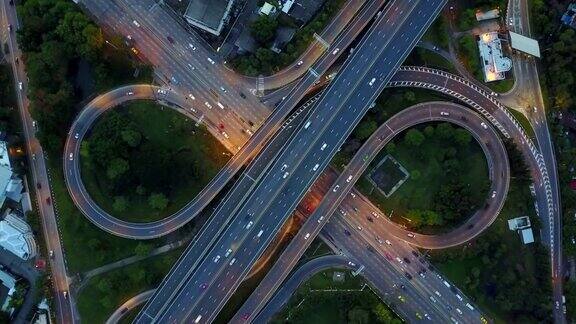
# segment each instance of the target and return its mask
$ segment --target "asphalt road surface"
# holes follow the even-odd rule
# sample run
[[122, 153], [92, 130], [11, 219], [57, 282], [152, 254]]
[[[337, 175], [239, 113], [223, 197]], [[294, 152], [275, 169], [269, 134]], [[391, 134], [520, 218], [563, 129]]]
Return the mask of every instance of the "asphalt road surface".
[[[311, 124], [298, 131], [285, 147], [261, 179], [255, 180], [256, 185], [250, 196], [236, 214], [241, 216], [236, 217], [200, 264], [197, 270], [189, 276], [188, 282], [172, 300], [166, 300], [168, 306], [160, 317], [152, 316], [144, 310], [138, 320], [145, 321], [185, 321], [199, 318], [203, 321], [211, 321], [241, 281], [247, 271], [274, 235], [277, 227], [281, 225], [318, 174], [312, 170], [315, 164], [325, 166], [394, 72], [442, 7], [444, 2], [410, 1], [401, 3], [389, 3], [369, 33], [364, 38], [344, 68], [325, 92], [310, 117]], [[232, 272], [222, 264], [230, 258], [239, 259]], [[246, 222], [246, 214], [256, 222], [253, 227]], [[423, 12], [429, 13], [430, 7], [435, 8], [434, 14], [424, 17]], [[380, 39], [385, 39], [387, 43], [381, 44]], [[312, 176], [300, 177], [311, 172]], [[372, 80], [367, 76], [375, 76]]]
[[7, 24], [11, 24], [12, 28], [8, 35], [7, 41], [10, 53], [6, 56], [11, 64], [15, 83], [15, 88], [29, 159], [29, 165], [32, 177], [36, 184], [32, 183], [30, 189], [35, 190], [35, 194], [38, 199], [38, 208], [47, 249], [54, 252], [54, 257], [48, 262], [52, 276], [51, 276], [54, 292], [54, 303], [58, 323], [72, 323], [76, 322], [73, 296], [68, 294], [69, 285], [63, 248], [60, 241], [59, 232], [56, 216], [52, 203], [52, 198], [44, 153], [38, 140], [35, 136], [36, 131], [29, 110], [29, 102], [26, 96], [28, 85], [22, 54], [16, 41], [16, 32], [20, 27], [17, 17], [15, 6], [9, 5], [8, 1], [2, 1], [0, 5], [2, 12], [2, 30], [8, 30]]
[[[417, 241], [422, 244], [428, 240], [436, 240], [448, 246], [466, 236], [473, 237], [489, 226], [499, 213], [507, 193], [509, 178], [509, 170], [505, 150], [495, 130], [487, 125], [481, 117], [468, 108], [451, 103], [436, 102], [421, 104], [408, 108], [393, 116], [381, 126], [359, 150], [335, 182], [323, 178], [320, 182], [328, 182], [328, 191], [325, 184], [315, 184], [315, 190], [327, 192], [323, 199], [319, 198], [320, 204], [296, 235], [260, 284], [234, 318], [232, 322], [239, 322], [258, 313], [264, 306], [301, 257], [313, 239], [320, 231], [345, 198], [349, 203], [344, 205], [348, 210], [341, 209], [337, 212], [349, 220], [364, 223], [357, 228], [359, 232], [364, 233], [362, 229], [373, 229], [375, 233], [366, 240], [376, 246], [385, 246], [383, 237], [390, 237], [391, 227], [395, 225], [381, 217], [366, 201], [360, 204], [362, 197], [348, 195], [354, 184], [363, 173], [380, 150], [395, 136], [410, 127], [422, 123], [434, 121], [449, 121], [467, 129], [487, 147], [494, 147], [492, 154], [500, 159], [489, 164], [491, 175], [496, 170], [505, 177], [493, 178], [491, 190], [496, 192], [495, 197], [488, 197], [490, 204], [484, 207], [480, 218], [473, 219], [475, 226], [470, 230], [467, 225], [453, 232], [451, 236], [440, 236], [441, 240], [433, 237], [421, 238], [420, 233], [413, 237], [396, 235], [396, 239], [410, 243]], [[338, 191], [329, 190], [338, 186]], [[334, 241], [337, 245], [341, 241]], [[372, 218], [371, 223], [367, 217]], [[479, 316], [474, 315], [479, 321]]]

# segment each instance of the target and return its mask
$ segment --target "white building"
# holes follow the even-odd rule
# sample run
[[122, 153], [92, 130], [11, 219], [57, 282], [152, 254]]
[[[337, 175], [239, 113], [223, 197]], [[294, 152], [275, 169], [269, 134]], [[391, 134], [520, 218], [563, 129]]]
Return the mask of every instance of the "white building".
[[13, 173], [10, 164], [9, 156], [7, 147], [7, 143], [3, 141], [0, 141], [0, 207], [3, 205], [6, 198], [6, 189], [10, 184]]
[[10, 210], [6, 210], [3, 221], [0, 221], [0, 247], [10, 252], [24, 260], [29, 260], [37, 255], [37, 247], [30, 227], [24, 220], [13, 214], [12, 214]]
[[8, 311], [8, 307], [11, 297], [15, 291], [16, 290], [15, 286], [17, 281], [13, 276], [8, 273], [4, 271], [0, 270], [0, 283], [8, 290], [6, 298], [3, 303], [1, 307], [2, 312], [3, 311]]
[[189, 4], [185, 13], [184, 17], [190, 24], [206, 31], [214, 35], [219, 36], [225, 23], [227, 22], [231, 7], [232, 7], [234, 0], [190, 0]]
[[512, 66], [512, 62], [510, 58], [503, 56], [502, 45], [497, 32], [488, 32], [490, 33], [485, 33], [479, 36], [478, 45], [482, 67], [483, 67], [484, 79], [485, 82], [491, 82], [505, 79], [505, 72], [509, 71]]

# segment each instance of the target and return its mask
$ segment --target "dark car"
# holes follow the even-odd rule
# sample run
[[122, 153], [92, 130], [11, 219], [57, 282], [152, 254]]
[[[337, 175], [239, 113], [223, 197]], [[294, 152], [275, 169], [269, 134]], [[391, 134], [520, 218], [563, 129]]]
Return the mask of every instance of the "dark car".
[[346, 229], [345, 228], [344, 233], [348, 236], [350, 236], [352, 234]]
[[404, 272], [405, 277], [409, 280], [411, 280], [413, 278], [412, 275], [407, 272]]
[[38, 187], [36, 188], [41, 189], [41, 185], [38, 181], [37, 186]]
[[49, 205], [51, 205], [51, 201], [50, 197], [47, 197], [46, 199], [46, 203]]
[[241, 97], [245, 99], [246, 99], [246, 95], [244, 93], [240, 92], [240, 97]]
[[167, 40], [172, 44], [176, 43], [175, 42], [174, 39], [170, 36], [167, 36]]
[[418, 257], [418, 252], [414, 250], [413, 249], [412, 254], [416, 257]]
[[403, 260], [408, 264], [412, 263], [411, 262], [407, 257], [404, 257]]
[[371, 246], [369, 246], [371, 245], [367, 246], [367, 250], [372, 253], [376, 253], [375, 249]]
[[373, 218], [371, 216], [367, 216], [367, 220], [370, 222], [373, 222]]

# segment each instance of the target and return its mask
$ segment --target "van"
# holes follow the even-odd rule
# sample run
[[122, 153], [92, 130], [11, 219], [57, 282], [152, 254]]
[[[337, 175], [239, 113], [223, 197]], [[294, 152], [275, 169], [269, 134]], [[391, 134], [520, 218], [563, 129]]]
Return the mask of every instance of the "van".
[[263, 235], [263, 230], [260, 230], [257, 235], [258, 238], [261, 237], [262, 233]]
[[215, 64], [215, 61], [213, 60], [209, 57], [207, 59], [211, 64]]
[[325, 144], [324, 142], [322, 146], [321, 147], [322, 152], [327, 146], [326, 142]]
[[374, 78], [373, 77], [369, 83], [369, 86], [373, 86], [374, 83], [376, 79]]
[[312, 170], [315, 171], [317, 171], [319, 167], [319, 164], [316, 164], [313, 168]]
[[219, 102], [217, 102], [217, 105], [222, 109], [224, 109], [225, 108], [223, 104]]
[[466, 303], [466, 308], [467, 306], [470, 310], [474, 311], [475, 309], [470, 303]]
[[443, 280], [444, 285], [449, 288], [452, 286], [445, 280]]
[[304, 127], [304, 129], [309, 129], [307, 128], [311, 125], [311, 121], [307, 121]]

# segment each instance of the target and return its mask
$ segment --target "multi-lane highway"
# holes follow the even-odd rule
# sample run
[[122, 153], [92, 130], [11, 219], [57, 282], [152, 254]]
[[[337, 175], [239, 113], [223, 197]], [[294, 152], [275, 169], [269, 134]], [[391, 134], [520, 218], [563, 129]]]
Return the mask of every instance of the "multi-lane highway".
[[[254, 180], [252, 192], [243, 201], [227, 229], [216, 241], [202, 260], [185, 275], [186, 284], [164, 301], [166, 308], [159, 309], [160, 313], [149, 313], [146, 307], [137, 320], [142, 322], [157, 321], [183, 321], [201, 318], [202, 321], [211, 321], [241, 281], [253, 262], [258, 258], [270, 240], [314, 180], [361, 118], [400, 64], [443, 6], [444, 1], [405, 1], [389, 3], [366, 36], [331, 85], [324, 93], [309, 117], [307, 124], [296, 132], [292, 139], [288, 141], [264, 174]], [[226, 269], [231, 259], [238, 259], [233, 264], [233, 271]], [[430, 15], [430, 8], [434, 9]]]
[[[300, 258], [314, 237], [320, 232], [323, 224], [330, 221], [329, 216], [335, 213], [352, 222], [363, 225], [355, 228], [353, 232], [363, 235], [368, 229], [377, 233], [369, 235], [367, 241], [370, 246], [386, 246], [385, 238], [393, 236], [390, 232], [391, 223], [378, 213], [366, 199], [356, 194], [352, 196], [347, 194], [380, 150], [395, 136], [410, 127], [421, 123], [435, 121], [448, 121], [468, 129], [481, 144], [488, 156], [492, 185], [490, 191], [495, 193], [493, 198], [491, 193], [486, 199], [490, 201], [482, 209], [484, 217], [475, 219], [472, 228], [467, 227], [472, 223], [466, 221], [466, 226], [454, 232], [452, 236], [439, 236], [442, 240], [432, 237], [420, 240], [420, 234], [416, 234], [414, 238], [406, 236], [396, 236], [397, 240], [412, 243], [419, 240], [419, 244], [426, 244], [427, 240], [450, 246], [468, 233], [472, 237], [491, 224], [500, 210], [507, 194], [509, 173], [506, 151], [495, 130], [484, 123], [484, 119], [467, 108], [452, 103], [434, 102], [418, 105], [408, 108], [393, 116], [383, 124], [359, 150], [335, 182], [330, 179], [322, 179], [323, 185], [315, 185], [316, 189], [327, 192], [320, 204], [282, 254], [255, 291], [242, 307], [233, 321], [235, 321], [255, 315], [260, 311]], [[349, 208], [335, 211], [345, 198], [347, 202], [342, 206]], [[341, 188], [337, 191], [329, 190], [337, 186]], [[342, 241], [333, 241], [337, 244]], [[417, 276], [416, 272], [410, 275]], [[327, 191], [326, 185], [330, 186]]]
[[[16, 12], [16, 8], [7, 1], [0, 2], [2, 13], [0, 20], [2, 29], [9, 31], [6, 41], [9, 51], [6, 55], [12, 67], [18, 104], [29, 160], [29, 167], [32, 174], [32, 179], [36, 182], [27, 187], [34, 191], [37, 199], [39, 215], [41, 219], [43, 232], [47, 249], [54, 252], [54, 256], [49, 262], [54, 293], [54, 304], [56, 312], [56, 317], [59, 323], [75, 323], [75, 317], [73, 296], [68, 294], [69, 286], [63, 249], [60, 240], [56, 215], [53, 207], [48, 174], [43, 150], [35, 134], [36, 130], [29, 109], [29, 102], [26, 95], [28, 84], [21, 52], [16, 41], [16, 32], [20, 27]], [[13, 27], [9, 30], [8, 23]]]

